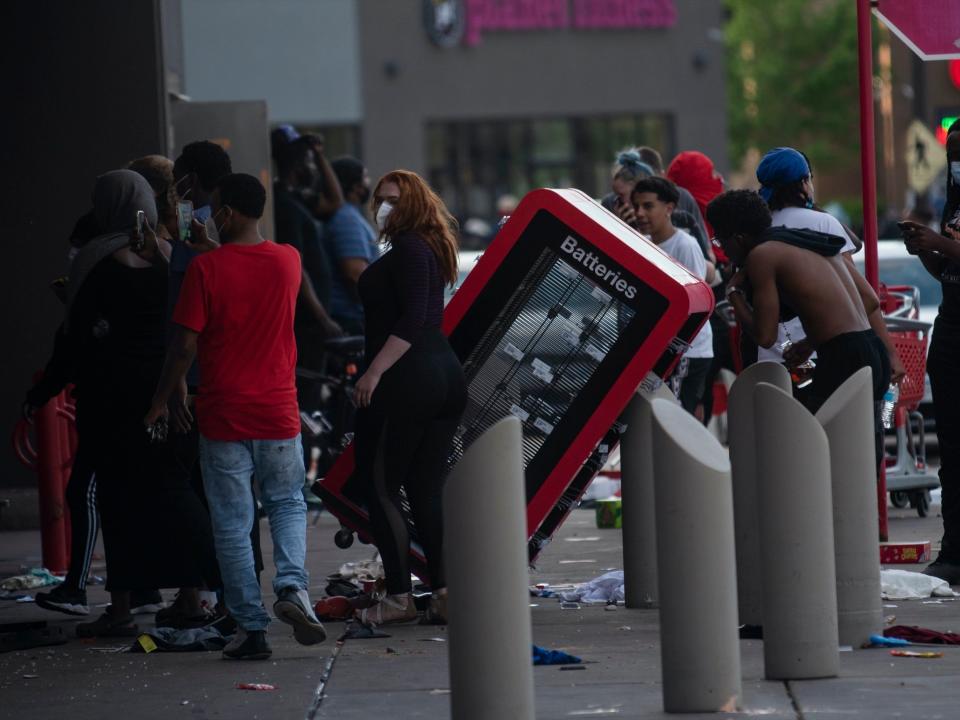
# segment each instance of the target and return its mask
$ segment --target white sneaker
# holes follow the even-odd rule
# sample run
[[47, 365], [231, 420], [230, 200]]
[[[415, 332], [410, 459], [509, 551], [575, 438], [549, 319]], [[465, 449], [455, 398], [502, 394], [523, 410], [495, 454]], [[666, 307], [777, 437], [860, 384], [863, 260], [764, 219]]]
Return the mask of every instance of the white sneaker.
[[323, 642], [326, 638], [326, 631], [314, 613], [306, 590], [289, 587], [278, 592], [278, 599], [274, 604], [273, 609], [277, 619], [294, 627], [294, 638], [302, 645], [311, 645]]

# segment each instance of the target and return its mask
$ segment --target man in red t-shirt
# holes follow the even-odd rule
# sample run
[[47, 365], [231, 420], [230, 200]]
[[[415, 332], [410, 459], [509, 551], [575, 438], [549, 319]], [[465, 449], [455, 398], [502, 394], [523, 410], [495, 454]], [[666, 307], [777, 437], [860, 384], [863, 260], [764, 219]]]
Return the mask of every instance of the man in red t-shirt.
[[254, 475], [271, 528], [276, 569], [274, 612], [279, 619], [293, 626], [296, 641], [307, 645], [322, 642], [326, 633], [311, 609], [305, 565], [306, 535], [306, 506], [302, 496], [304, 469], [295, 381], [296, 349], [294, 335], [294, 314], [301, 276], [301, 261], [296, 249], [264, 240], [257, 228], [266, 200], [265, 189], [254, 176], [233, 173], [218, 181], [211, 208], [222, 246], [195, 259], [188, 268], [173, 317], [176, 330], [150, 413], [144, 420], [150, 426], [167, 415], [167, 402], [174, 396], [174, 423], [180, 429], [192, 419], [186, 408], [185, 373], [198, 355], [201, 381], [196, 402], [202, 472], [223, 580], [226, 606], [240, 627], [235, 639], [223, 650], [226, 657], [241, 659], [265, 659], [272, 654], [264, 634], [270, 619], [263, 606], [249, 534], [256, 518], [249, 497], [250, 478]]

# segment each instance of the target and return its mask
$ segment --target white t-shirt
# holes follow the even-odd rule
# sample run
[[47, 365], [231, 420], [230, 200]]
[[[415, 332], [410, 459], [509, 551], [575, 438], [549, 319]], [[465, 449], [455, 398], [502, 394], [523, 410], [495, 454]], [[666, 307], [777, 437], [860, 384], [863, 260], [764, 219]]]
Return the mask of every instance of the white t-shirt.
[[[806, 208], [788, 207], [772, 212], [772, 227], [782, 226], [793, 229], [808, 229], [841, 237], [846, 241], [840, 253], [856, 253], [857, 249], [840, 222], [830, 214]], [[772, 348], [758, 348], [758, 360], [782, 362], [782, 353], [779, 348], [788, 341], [795, 343], [805, 338], [806, 333], [798, 316], [789, 321], [779, 324], [777, 341]]]
[[[705, 279], [706, 273], [706, 261], [700, 246], [696, 239], [684, 231], [678, 228], [672, 236], [657, 246], [677, 261], [698, 278]], [[713, 348], [712, 328], [707, 321], [692, 340], [690, 347], [684, 356], [691, 359], [700, 358], [710, 358], [714, 357]]]

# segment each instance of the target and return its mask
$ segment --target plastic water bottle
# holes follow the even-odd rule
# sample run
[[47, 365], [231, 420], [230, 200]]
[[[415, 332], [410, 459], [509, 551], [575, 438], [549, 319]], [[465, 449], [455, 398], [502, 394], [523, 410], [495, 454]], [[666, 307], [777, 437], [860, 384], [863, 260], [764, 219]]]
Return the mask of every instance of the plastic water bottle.
[[888, 388], [883, 397], [881, 413], [881, 418], [883, 427], [888, 429], [892, 427], [894, 418], [894, 412], [899, 396], [899, 386], [892, 383]]

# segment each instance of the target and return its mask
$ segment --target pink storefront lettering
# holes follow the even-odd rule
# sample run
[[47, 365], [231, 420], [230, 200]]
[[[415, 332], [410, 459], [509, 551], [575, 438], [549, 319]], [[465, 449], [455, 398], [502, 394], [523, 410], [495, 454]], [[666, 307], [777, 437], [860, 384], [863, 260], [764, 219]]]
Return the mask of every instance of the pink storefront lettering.
[[579, 29], [615, 29], [671, 27], [677, 23], [677, 11], [673, 0], [572, 0], [573, 9], [572, 20], [570, 10], [571, 0], [465, 0], [466, 22], [464, 43], [470, 47], [480, 44], [484, 31], [516, 31], [561, 29], [573, 26]]
[[675, 26], [677, 19], [677, 11], [673, 0], [574, 0], [574, 13], [573, 26], [579, 29], [615, 29], [669, 27]]
[[466, 0], [466, 23], [464, 43], [470, 46], [478, 45], [484, 31], [513, 31], [566, 28], [570, 25], [569, 10], [569, 0]]

